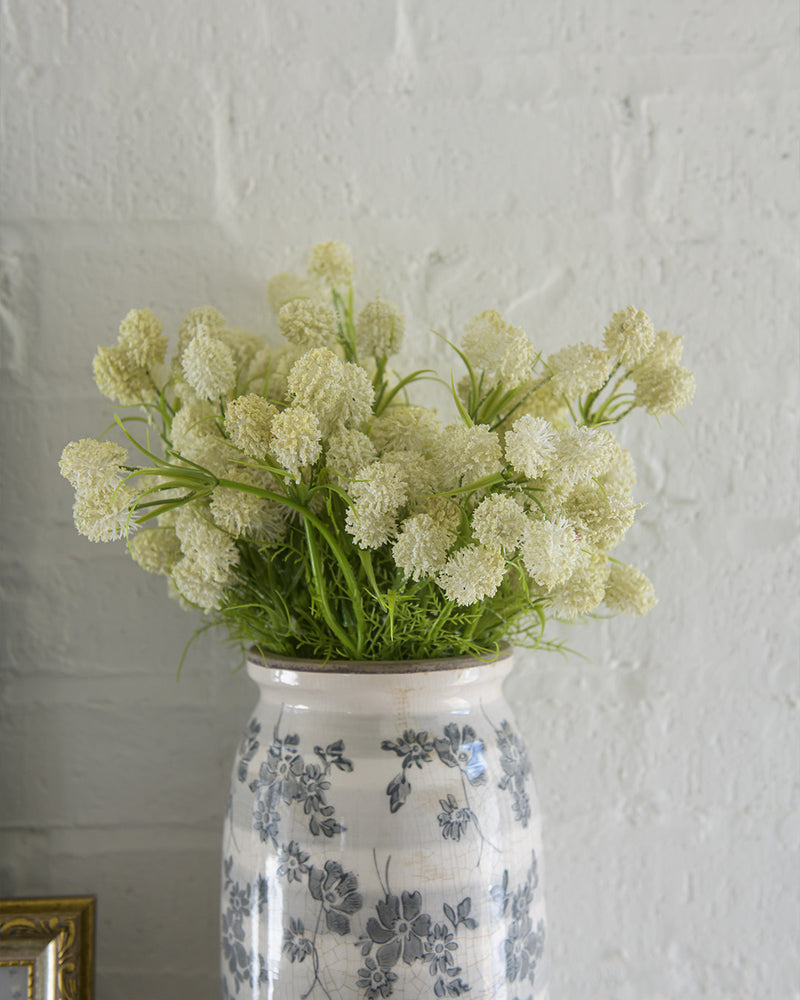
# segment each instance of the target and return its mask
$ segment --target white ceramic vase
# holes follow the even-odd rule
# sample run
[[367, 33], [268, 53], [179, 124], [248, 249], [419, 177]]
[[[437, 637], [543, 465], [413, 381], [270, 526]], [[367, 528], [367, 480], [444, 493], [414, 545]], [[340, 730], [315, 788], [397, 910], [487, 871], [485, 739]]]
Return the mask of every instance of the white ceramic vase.
[[248, 671], [261, 696], [243, 737], [233, 771], [231, 797], [224, 827], [221, 918], [223, 998], [241, 1000], [410, 1000], [464, 996], [472, 1000], [546, 1000], [548, 974], [541, 858], [541, 825], [528, 756], [501, 687], [513, 664], [510, 649], [491, 664], [469, 658], [396, 663], [323, 663], [276, 658], [248, 660]]

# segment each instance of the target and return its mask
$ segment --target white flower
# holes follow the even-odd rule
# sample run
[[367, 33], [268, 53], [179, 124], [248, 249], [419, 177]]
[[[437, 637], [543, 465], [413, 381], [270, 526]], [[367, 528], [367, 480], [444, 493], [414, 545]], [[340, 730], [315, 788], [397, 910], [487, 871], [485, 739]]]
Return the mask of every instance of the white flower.
[[416, 514], [428, 514], [438, 526], [445, 528], [451, 532], [456, 533], [461, 525], [461, 507], [455, 498], [440, 496], [429, 496], [416, 500], [412, 511]]
[[95, 382], [100, 392], [114, 401], [126, 406], [155, 401], [158, 393], [150, 372], [138, 364], [134, 356], [123, 346], [100, 347], [93, 360], [93, 374]]
[[632, 566], [612, 560], [605, 592], [605, 603], [611, 610], [634, 615], [644, 615], [652, 609], [657, 601], [652, 583], [641, 571]]
[[182, 369], [187, 382], [200, 398], [210, 400], [229, 395], [233, 389], [236, 381], [236, 366], [233, 353], [229, 347], [214, 335], [202, 331], [191, 340], [182, 355]]
[[122, 464], [127, 461], [127, 453], [124, 447], [109, 441], [100, 441], [93, 439], [82, 439], [76, 442], [71, 442], [63, 449], [59, 465], [60, 472], [71, 484], [78, 493], [84, 493], [115, 488], [120, 481], [123, 474]]
[[78, 493], [73, 508], [75, 526], [79, 532], [93, 542], [107, 542], [116, 540], [134, 532], [138, 526], [130, 518], [130, 510], [138, 495], [123, 484], [113, 488], [107, 487], [88, 493]]
[[267, 283], [268, 300], [275, 313], [279, 313], [282, 306], [295, 299], [306, 299], [313, 298], [317, 290], [317, 285], [304, 276], [299, 276], [291, 273], [283, 272], [270, 279]]
[[297, 479], [301, 469], [313, 464], [321, 455], [321, 439], [319, 422], [314, 414], [300, 406], [291, 406], [276, 415], [272, 422], [272, 433], [271, 452], [278, 462]]
[[429, 408], [413, 405], [400, 405], [389, 407], [373, 421], [369, 430], [369, 435], [379, 452], [389, 449], [394, 450], [412, 450], [425, 453], [432, 453], [439, 442], [443, 432], [443, 428], [435, 412]]
[[[287, 528], [283, 505], [250, 492], [230, 487], [219, 486], [211, 493], [210, 510], [214, 523], [231, 535], [259, 540], [277, 541], [285, 536]], [[273, 490], [277, 484], [268, 473], [264, 479], [256, 472], [233, 465], [222, 478], [232, 481]]]
[[523, 564], [527, 572], [540, 586], [549, 591], [568, 580], [577, 566], [581, 551], [574, 525], [561, 516], [551, 520], [529, 521], [524, 530], [521, 545], [521, 552]]
[[337, 319], [332, 309], [326, 305], [305, 299], [293, 299], [282, 306], [279, 313], [278, 321], [280, 328], [287, 340], [304, 348], [331, 347], [337, 343]]
[[618, 447], [612, 435], [601, 428], [576, 426], [556, 430], [555, 455], [548, 470], [548, 474], [555, 488], [569, 490], [577, 484], [601, 475], [612, 466], [618, 455]]
[[600, 552], [582, 551], [578, 565], [565, 583], [557, 587], [548, 595], [552, 611], [561, 618], [570, 619], [590, 612], [597, 608], [604, 599], [606, 583], [609, 576], [609, 563], [604, 553]]
[[479, 377], [483, 373], [483, 391], [489, 390], [501, 382], [506, 391], [520, 386], [532, 376], [537, 355], [532, 343], [521, 329], [510, 324], [495, 310], [487, 310], [472, 318], [467, 325], [461, 348]]
[[468, 427], [458, 423], [446, 427], [434, 444], [434, 452], [432, 456], [437, 466], [441, 484], [444, 489], [472, 483], [500, 472], [504, 466], [499, 438], [496, 432], [491, 431], [488, 425], [480, 424]]
[[271, 404], [262, 396], [252, 393], [234, 398], [227, 407], [225, 418], [225, 428], [233, 444], [247, 455], [260, 460], [265, 459], [270, 449], [272, 422], [278, 412], [277, 408]]
[[217, 423], [217, 413], [208, 401], [198, 401], [184, 404], [173, 417], [171, 432], [171, 441], [175, 450], [187, 461], [196, 463], [216, 475], [220, 475], [237, 454], [236, 450], [222, 435]]
[[360, 313], [355, 324], [357, 351], [363, 356], [369, 355], [378, 358], [386, 358], [398, 352], [403, 338], [405, 327], [404, 318], [393, 304], [379, 298], [366, 304]]
[[402, 523], [397, 540], [392, 548], [393, 558], [398, 567], [402, 569], [407, 577], [417, 581], [424, 577], [433, 575], [443, 568], [449, 547], [454, 543], [455, 535], [445, 527], [439, 524], [428, 514], [417, 514], [407, 519]]
[[507, 460], [515, 470], [531, 479], [541, 476], [551, 466], [556, 454], [556, 434], [552, 424], [543, 418], [526, 414], [519, 418], [505, 437], [505, 455]]
[[354, 265], [350, 249], [346, 244], [336, 241], [331, 241], [318, 244], [312, 248], [308, 265], [308, 272], [311, 277], [316, 278], [335, 288], [349, 285], [352, 281], [354, 273]]
[[605, 332], [605, 343], [608, 350], [619, 359], [623, 366], [630, 367], [640, 362], [652, 349], [655, 343], [655, 333], [653, 325], [649, 318], [644, 312], [630, 305], [615, 313]]
[[293, 405], [304, 407], [315, 415], [319, 421], [322, 434], [327, 437], [333, 430], [350, 424], [360, 425], [371, 415], [374, 392], [368, 373], [358, 365], [343, 362], [331, 351], [326, 348], [318, 348], [304, 354], [293, 366], [289, 374], [287, 388], [294, 401]]
[[508, 553], [513, 553], [516, 549], [529, 521], [522, 507], [515, 499], [508, 495], [495, 493], [488, 496], [476, 507], [472, 517], [471, 525], [474, 536], [480, 543], [488, 548], [501, 549]]
[[407, 484], [400, 466], [390, 461], [378, 460], [360, 471], [356, 480], [348, 485], [348, 493], [355, 504], [353, 508], [348, 509], [346, 517], [346, 530], [352, 535], [358, 546], [365, 549], [376, 548], [390, 540], [396, 529], [397, 514], [407, 500]]
[[354, 478], [363, 467], [373, 462], [377, 457], [377, 452], [370, 438], [362, 432], [355, 430], [344, 428], [331, 436], [328, 442], [326, 460], [327, 466], [338, 475], [344, 478]]
[[208, 576], [202, 563], [192, 557], [184, 556], [176, 561], [173, 568], [171, 578], [179, 595], [192, 605], [196, 605], [206, 611], [218, 610], [222, 605], [225, 587], [234, 581], [231, 572], [222, 579]]
[[505, 558], [499, 549], [491, 549], [479, 544], [473, 544], [460, 549], [450, 556], [437, 578], [437, 582], [448, 599], [461, 606], [469, 606], [495, 594], [503, 580], [506, 568]]
[[178, 332], [178, 352], [179, 358], [193, 338], [202, 333], [213, 335], [218, 335], [225, 327], [225, 320], [223, 316], [215, 307], [208, 306], [191, 309], [184, 318]]
[[557, 391], [569, 397], [578, 397], [590, 392], [598, 391], [603, 387], [611, 372], [614, 362], [608, 351], [596, 346], [581, 343], [566, 347], [550, 356], [547, 361], [547, 366], [551, 372], [553, 384]]
[[148, 309], [140, 310], [134, 309], [127, 314], [120, 326], [119, 344], [128, 353], [134, 364], [145, 370], [152, 370], [164, 362], [167, 348], [167, 338], [163, 335], [163, 323]]
[[173, 528], [160, 526], [142, 530], [129, 541], [129, 551], [135, 562], [147, 572], [165, 575], [169, 575], [173, 565], [181, 555], [180, 542], [176, 533]]
[[618, 544], [632, 524], [637, 506], [633, 503], [630, 492], [627, 488], [592, 480], [581, 484], [563, 502], [564, 513], [574, 522], [578, 529], [582, 539], [606, 551]]
[[645, 407], [650, 414], [654, 416], [673, 414], [691, 403], [695, 392], [695, 374], [680, 364], [663, 368], [647, 359], [635, 368], [631, 374], [636, 386], [634, 396], [637, 405]]
[[238, 552], [232, 539], [203, 516], [196, 507], [185, 506], [181, 508], [175, 522], [175, 530], [179, 539], [182, 551], [204, 575], [209, 580], [223, 586], [230, 582], [232, 569], [238, 561]]

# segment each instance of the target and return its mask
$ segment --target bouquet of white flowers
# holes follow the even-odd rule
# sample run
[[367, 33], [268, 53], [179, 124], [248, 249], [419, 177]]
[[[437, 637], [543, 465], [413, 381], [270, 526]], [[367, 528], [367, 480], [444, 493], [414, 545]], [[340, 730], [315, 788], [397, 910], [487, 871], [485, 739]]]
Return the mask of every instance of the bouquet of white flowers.
[[629, 306], [612, 317], [601, 347], [580, 343], [543, 359], [524, 332], [491, 309], [472, 318], [456, 353], [467, 373], [457, 382], [450, 375], [454, 422], [444, 424], [434, 410], [411, 402], [408, 391], [420, 380], [438, 377], [429, 369], [399, 376], [389, 364], [403, 342], [404, 319], [392, 303], [378, 298], [355, 310], [350, 249], [336, 241], [313, 247], [306, 276], [280, 275], [269, 283], [269, 296], [287, 343], [272, 349], [259, 336], [228, 325], [217, 309], [192, 309], [179, 329], [176, 352], [168, 362], [162, 323], [146, 308], [125, 316], [117, 345], [99, 349], [93, 363], [97, 387], [118, 404], [143, 411], [115, 416], [115, 426], [144, 464], [131, 464], [126, 447], [110, 440], [85, 439], [66, 445], [59, 468], [75, 489], [74, 519], [79, 531], [95, 542], [125, 538], [132, 558], [146, 570], [166, 576], [170, 595], [226, 627], [233, 640], [279, 654], [335, 660], [378, 660], [494, 653], [503, 642], [552, 647], [544, 632], [548, 618], [576, 618], [600, 607], [642, 615], [655, 603], [652, 585], [640, 571], [609, 556], [635, 519], [633, 461], [609, 429], [637, 406], [656, 416], [675, 412], [693, 399], [694, 375], [680, 364], [682, 338], [655, 330], [647, 315]]

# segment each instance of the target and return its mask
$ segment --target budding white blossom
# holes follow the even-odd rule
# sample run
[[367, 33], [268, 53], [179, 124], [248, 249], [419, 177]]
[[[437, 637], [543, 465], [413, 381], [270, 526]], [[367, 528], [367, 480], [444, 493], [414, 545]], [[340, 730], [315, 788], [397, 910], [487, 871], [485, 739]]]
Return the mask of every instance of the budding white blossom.
[[302, 468], [312, 465], [321, 455], [321, 439], [319, 422], [314, 414], [299, 406], [292, 406], [279, 413], [273, 418], [271, 452], [281, 465], [298, 479]]
[[165, 575], [169, 575], [175, 562], [180, 558], [181, 554], [180, 542], [173, 528], [160, 526], [145, 529], [134, 536], [129, 543], [129, 551], [135, 562], [147, 572]]
[[569, 580], [579, 561], [581, 551], [579, 541], [573, 524], [563, 517], [557, 517], [552, 520], [529, 521], [524, 529], [521, 545], [521, 552], [523, 564], [526, 570], [535, 581], [547, 591]]
[[630, 492], [636, 484], [636, 477], [633, 457], [630, 451], [623, 448], [615, 440], [615, 457], [607, 469], [597, 478], [600, 483], [605, 486], [615, 487]]
[[349, 285], [352, 281], [354, 273], [354, 265], [350, 249], [346, 244], [336, 241], [331, 241], [318, 244], [312, 248], [308, 265], [308, 272], [310, 276], [318, 279], [335, 288]]
[[506, 494], [493, 493], [489, 495], [475, 508], [471, 523], [472, 531], [476, 539], [487, 548], [501, 549], [507, 553], [514, 553], [529, 522], [521, 505], [512, 497]]
[[670, 415], [690, 404], [694, 398], [695, 388], [695, 374], [680, 364], [662, 368], [646, 359], [641, 365], [636, 366], [632, 374], [635, 384], [634, 398], [637, 405], [645, 407], [652, 416]]
[[558, 616], [565, 619], [571, 619], [594, 610], [602, 603], [609, 574], [609, 563], [604, 553], [600, 552], [582, 551], [579, 562], [567, 581], [555, 589], [548, 595], [553, 612]]
[[469, 606], [495, 594], [502, 582], [506, 569], [505, 559], [500, 549], [491, 549], [479, 544], [473, 544], [460, 549], [450, 556], [437, 578], [437, 582], [447, 598], [460, 606]]
[[136, 500], [138, 495], [124, 484], [112, 488], [106, 487], [87, 493], [77, 493], [73, 510], [74, 522], [78, 532], [94, 542], [107, 542], [116, 540], [134, 532], [138, 526], [130, 518], [130, 509]]
[[564, 348], [549, 357], [546, 364], [552, 375], [552, 382], [557, 391], [569, 397], [578, 397], [590, 392], [599, 391], [607, 381], [613, 366], [613, 359], [609, 352], [599, 347], [583, 343], [579, 343]]
[[591, 480], [580, 484], [563, 502], [563, 511], [576, 525], [582, 540], [606, 551], [617, 545], [633, 523], [637, 506], [633, 502], [629, 490], [623, 487]]
[[234, 359], [234, 363], [237, 373], [244, 370], [256, 354], [265, 347], [264, 341], [260, 336], [242, 328], [225, 326], [216, 336], [221, 341], [230, 349]]
[[294, 299], [281, 306], [278, 318], [280, 328], [287, 340], [304, 348], [331, 347], [337, 343], [337, 321], [335, 313], [329, 306], [305, 299]]
[[579, 426], [565, 428], [556, 431], [555, 453], [547, 474], [556, 488], [570, 489], [579, 483], [603, 474], [611, 467], [617, 457], [618, 446], [610, 433], [600, 428]]
[[322, 434], [326, 437], [335, 428], [350, 424], [361, 425], [371, 416], [374, 391], [368, 373], [358, 365], [343, 362], [328, 348], [317, 348], [306, 353], [293, 365], [288, 378], [287, 388], [294, 401], [293, 405], [303, 407], [313, 413], [319, 421]]
[[[277, 541], [284, 537], [287, 529], [283, 505], [250, 492], [230, 487], [218, 486], [213, 490], [210, 503], [210, 512], [216, 525], [232, 535], [260, 540]], [[277, 484], [268, 472], [264, 478], [257, 472], [236, 465], [226, 470], [225, 479], [272, 490]]]
[[412, 509], [415, 514], [428, 514], [437, 525], [455, 534], [461, 526], [461, 507], [455, 498], [440, 496], [427, 496], [417, 501]]
[[192, 339], [202, 333], [217, 336], [226, 326], [224, 317], [215, 307], [205, 306], [192, 309], [185, 315], [178, 332], [178, 355], [181, 355]]
[[344, 428], [331, 436], [328, 442], [327, 449], [326, 464], [334, 472], [344, 478], [354, 478], [363, 467], [373, 462], [377, 457], [376, 449], [369, 437], [361, 431]]
[[194, 507], [185, 506], [180, 509], [175, 522], [175, 529], [184, 555], [190, 558], [207, 579], [223, 586], [230, 582], [232, 569], [238, 561], [238, 552], [232, 539], [205, 517]]
[[615, 313], [605, 332], [604, 338], [607, 349], [620, 360], [623, 366], [630, 367], [642, 361], [655, 345], [655, 333], [653, 325], [646, 313], [630, 305]]
[[209, 333], [201, 332], [191, 340], [182, 355], [182, 369], [186, 380], [199, 397], [209, 400], [215, 400], [232, 392], [236, 381], [236, 367], [233, 353], [229, 347], [218, 338]]
[[397, 540], [392, 548], [393, 557], [397, 566], [404, 571], [406, 577], [418, 581], [424, 577], [433, 575], [443, 568], [446, 561], [448, 550], [455, 540], [455, 535], [426, 514], [417, 514], [407, 519], [402, 523]]
[[429, 408], [415, 405], [398, 405], [389, 407], [370, 424], [369, 436], [380, 453], [389, 448], [396, 450], [411, 450], [427, 453], [433, 452], [443, 432], [443, 428], [435, 412]]
[[171, 432], [171, 441], [174, 448], [182, 457], [207, 469], [218, 476], [237, 454], [234, 448], [222, 435], [217, 423], [217, 414], [210, 403], [204, 400], [184, 404], [173, 417]]
[[279, 313], [282, 306], [295, 299], [308, 299], [314, 297], [318, 287], [306, 277], [297, 275], [291, 273], [283, 272], [270, 279], [267, 283], [267, 293], [269, 302], [274, 312]]
[[641, 571], [632, 566], [612, 560], [605, 592], [605, 603], [611, 610], [634, 615], [644, 615], [654, 607], [657, 601], [652, 583]]
[[505, 437], [505, 455], [507, 460], [515, 470], [532, 479], [539, 477], [550, 467], [556, 455], [556, 433], [551, 423], [541, 417], [526, 414], [517, 420]]
[[138, 364], [134, 356], [122, 344], [110, 347], [100, 347], [94, 357], [92, 367], [95, 382], [101, 393], [124, 406], [156, 401], [158, 393], [150, 372], [145, 368]]
[[404, 317], [391, 302], [379, 298], [366, 304], [358, 316], [355, 326], [357, 351], [363, 356], [371, 356], [377, 358], [386, 358], [398, 352], [403, 338], [405, 327]]
[[260, 460], [265, 459], [270, 449], [272, 421], [279, 411], [262, 396], [251, 393], [234, 398], [228, 405], [225, 416], [225, 428], [233, 444], [247, 455]]
[[533, 345], [521, 329], [510, 324], [495, 310], [487, 310], [472, 318], [467, 325], [461, 348], [478, 376], [484, 374], [483, 389], [487, 390], [501, 383], [506, 390], [516, 388], [531, 378], [537, 355]]
[[166, 336], [163, 336], [163, 324], [148, 308], [143, 310], [134, 309], [128, 313], [121, 323], [119, 342], [135, 364], [141, 368], [149, 371], [164, 362], [168, 343]]
[[469, 427], [462, 424], [447, 425], [434, 444], [433, 457], [439, 472], [440, 482], [444, 488], [471, 483], [500, 472], [504, 466], [499, 438], [496, 432], [491, 431], [488, 425], [479, 424]]
[[222, 579], [208, 576], [202, 563], [195, 558], [184, 556], [176, 561], [172, 570], [171, 578], [179, 596], [192, 605], [195, 605], [206, 611], [215, 611], [221, 607], [224, 597], [224, 590], [233, 580], [233, 575], [229, 571]]
[[356, 480], [348, 485], [348, 492], [354, 504], [354, 508], [348, 509], [346, 517], [346, 529], [353, 537], [358, 546], [365, 549], [376, 548], [390, 540], [395, 532], [398, 513], [407, 500], [407, 484], [400, 466], [390, 461], [378, 460], [360, 471]]
[[59, 464], [60, 472], [71, 484], [78, 493], [84, 493], [115, 488], [120, 481], [123, 474], [122, 464], [127, 461], [127, 452], [124, 447], [109, 441], [101, 441], [86, 438], [76, 442], [71, 442], [63, 449]]
[[554, 385], [551, 379], [539, 383], [521, 403], [518, 412], [520, 416], [527, 415], [543, 418], [555, 426], [566, 424], [569, 417], [569, 411], [562, 393]]

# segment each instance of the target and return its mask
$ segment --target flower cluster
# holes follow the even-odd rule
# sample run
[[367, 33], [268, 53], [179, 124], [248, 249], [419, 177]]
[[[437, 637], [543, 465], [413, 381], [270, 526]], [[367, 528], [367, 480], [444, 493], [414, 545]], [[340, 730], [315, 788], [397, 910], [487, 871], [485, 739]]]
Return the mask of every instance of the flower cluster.
[[[457, 352], [466, 369], [453, 392], [455, 421], [409, 399], [408, 389], [427, 373], [399, 374], [391, 366], [402, 344], [406, 323], [397, 307], [382, 297], [354, 306], [352, 257], [345, 244], [330, 242], [313, 248], [306, 275], [280, 275], [269, 284], [269, 297], [286, 342], [277, 347], [233, 326], [213, 307], [192, 309], [178, 330], [176, 353], [168, 360], [162, 325], [148, 309], [130, 311], [121, 324], [117, 345], [99, 348], [93, 367], [98, 389], [122, 407], [139, 406], [147, 418], [117, 413], [122, 443], [86, 439], [66, 445], [60, 468], [75, 490], [74, 523], [93, 542], [125, 538], [131, 555], [145, 570], [166, 576], [169, 595], [212, 616], [238, 640], [272, 652], [343, 659], [379, 659], [489, 652], [505, 641], [548, 645], [543, 630], [548, 617], [575, 618], [604, 605], [613, 612], [644, 614], [654, 603], [653, 587], [641, 572], [610, 555], [632, 524], [637, 508], [632, 458], [613, 436], [612, 427], [635, 408], [663, 417], [691, 402], [695, 378], [681, 363], [682, 339], [654, 328], [646, 314], [630, 306], [612, 315], [600, 347], [580, 342], [544, 358], [525, 332], [491, 309], [470, 319]], [[464, 817], [447, 818], [455, 832]]]

